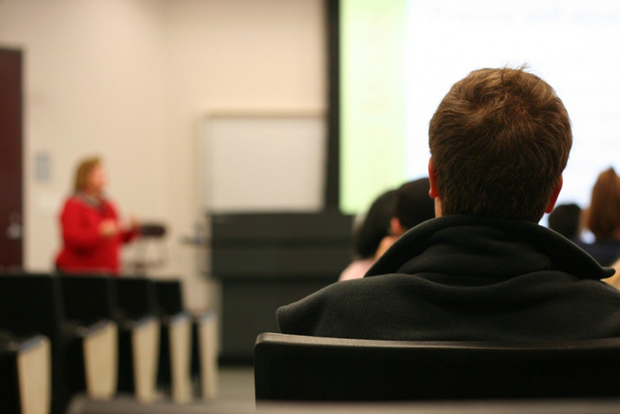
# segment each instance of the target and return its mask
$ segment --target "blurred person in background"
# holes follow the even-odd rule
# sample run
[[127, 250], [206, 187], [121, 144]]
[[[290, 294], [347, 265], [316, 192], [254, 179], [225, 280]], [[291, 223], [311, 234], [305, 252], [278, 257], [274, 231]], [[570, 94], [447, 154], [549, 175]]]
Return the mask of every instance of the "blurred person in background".
[[104, 191], [107, 184], [106, 173], [101, 161], [97, 156], [83, 160], [79, 165], [75, 177], [74, 194], [65, 202], [60, 218], [63, 246], [56, 260], [57, 270], [67, 273], [90, 273], [119, 275], [121, 269], [120, 250], [122, 245], [131, 241], [139, 235], [139, 225], [136, 219], [132, 218], [129, 227], [125, 228], [121, 226], [116, 208], [112, 202], [107, 199]]
[[579, 243], [580, 246], [593, 257], [603, 266], [611, 266], [620, 256], [620, 179], [612, 167], [600, 174], [593, 188], [590, 206], [585, 213], [585, 227], [592, 232], [595, 237], [595, 241], [591, 244]]
[[377, 258], [387, 251], [395, 241], [409, 230], [425, 221], [435, 218], [434, 200], [429, 196], [430, 182], [428, 178], [423, 178], [403, 184], [397, 191], [394, 214], [390, 222], [390, 235], [384, 238], [381, 243], [377, 252]]
[[384, 193], [375, 200], [371, 206], [361, 224], [359, 224], [354, 232], [353, 239], [354, 261], [341, 273], [339, 281], [355, 279], [361, 278], [372, 266], [376, 260], [379, 247], [385, 237], [389, 236], [391, 219], [394, 215], [397, 190], [389, 190]]
[[548, 218], [549, 229], [550, 228], [567, 238], [573, 241], [578, 241], [581, 230], [581, 225], [582, 209], [576, 204], [564, 204], [556, 207]]
[[[364, 266], [352, 264], [341, 275], [339, 281], [362, 278], [378, 258], [400, 237], [410, 229], [425, 221], [435, 217], [433, 198], [429, 197], [430, 182], [428, 178], [422, 178], [404, 184], [396, 190], [387, 192], [377, 199], [371, 208], [365, 221], [356, 238], [356, 246], [367, 247], [363, 252], [369, 256], [362, 262]], [[361, 242], [360, 236], [366, 236], [368, 241], [365, 246]]]

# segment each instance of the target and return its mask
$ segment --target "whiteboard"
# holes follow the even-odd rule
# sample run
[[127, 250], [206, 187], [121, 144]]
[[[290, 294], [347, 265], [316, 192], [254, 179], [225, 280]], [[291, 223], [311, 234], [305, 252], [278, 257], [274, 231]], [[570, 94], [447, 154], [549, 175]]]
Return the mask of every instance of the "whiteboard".
[[199, 181], [203, 207], [212, 212], [310, 212], [322, 210], [324, 203], [325, 169], [326, 159], [326, 123], [324, 115], [211, 115], [203, 119], [200, 153], [201, 165], [199, 169], [203, 175]]

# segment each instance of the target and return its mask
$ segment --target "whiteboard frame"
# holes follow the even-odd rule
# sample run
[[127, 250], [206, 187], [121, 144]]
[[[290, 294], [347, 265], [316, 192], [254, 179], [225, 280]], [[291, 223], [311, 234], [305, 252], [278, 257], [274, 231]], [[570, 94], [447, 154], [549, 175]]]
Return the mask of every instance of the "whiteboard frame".
[[[195, 164], [196, 178], [195, 183], [196, 205], [201, 215], [214, 211], [212, 193], [210, 189], [214, 188], [212, 164], [213, 154], [213, 141], [209, 130], [215, 120], [224, 119], [268, 119], [279, 118], [288, 119], [311, 118], [321, 118], [325, 123], [327, 132], [327, 111], [320, 109], [274, 109], [270, 110], [260, 109], [253, 110], [225, 109], [206, 111], [197, 121], [197, 127], [195, 153]], [[321, 197], [321, 209], [325, 208], [325, 191], [323, 190]], [[323, 189], [327, 185], [324, 175], [322, 181]], [[327, 134], [325, 139], [325, 149], [327, 146]], [[328, 162], [326, 156], [324, 162]]]

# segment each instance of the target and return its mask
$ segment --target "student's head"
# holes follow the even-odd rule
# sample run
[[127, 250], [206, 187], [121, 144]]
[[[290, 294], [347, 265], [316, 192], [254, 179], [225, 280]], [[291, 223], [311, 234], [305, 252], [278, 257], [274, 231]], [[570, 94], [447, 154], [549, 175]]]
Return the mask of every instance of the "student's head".
[[591, 202], [587, 215], [586, 222], [586, 226], [595, 236], [597, 240], [619, 237], [620, 223], [620, 179], [612, 167], [600, 174], [593, 188]]
[[74, 191], [76, 192], [85, 192], [97, 195], [103, 191], [107, 183], [106, 174], [99, 157], [91, 157], [81, 161], [78, 166], [76, 173]]
[[555, 207], [555, 208], [548, 218], [549, 227], [567, 238], [571, 239], [575, 238], [579, 235], [582, 209], [576, 204], [565, 204]]
[[374, 257], [380, 243], [390, 232], [390, 220], [394, 215], [394, 211], [396, 199], [396, 190], [391, 190], [384, 193], [375, 200], [368, 211], [363, 221], [354, 234], [354, 253], [360, 258], [367, 258]]
[[431, 196], [436, 199], [437, 215], [468, 214], [538, 222], [545, 212], [551, 212], [562, 185], [562, 172], [566, 165], [572, 143], [571, 125], [564, 105], [551, 86], [536, 76], [521, 69], [479, 69], [455, 84], [441, 102], [430, 123], [429, 138], [431, 157], [429, 168], [431, 183]]
[[394, 236], [400, 236], [408, 230], [427, 220], [431, 219], [435, 217], [434, 203], [433, 199], [429, 196], [430, 183], [428, 178], [423, 178], [403, 184], [396, 192], [396, 198], [394, 215], [391, 221], [391, 230]]

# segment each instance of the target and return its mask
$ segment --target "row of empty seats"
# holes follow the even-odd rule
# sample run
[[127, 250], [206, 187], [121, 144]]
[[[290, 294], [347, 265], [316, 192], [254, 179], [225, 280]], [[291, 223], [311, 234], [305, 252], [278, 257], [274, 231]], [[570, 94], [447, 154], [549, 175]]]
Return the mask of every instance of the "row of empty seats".
[[118, 278], [84, 275], [0, 274], [0, 397], [3, 401], [3, 412], [27, 414], [64, 413], [71, 397], [82, 392], [92, 399], [107, 400], [114, 398], [118, 392], [132, 395], [139, 403], [156, 400], [164, 389], [176, 403], [187, 403], [193, 399], [193, 378], [200, 383], [200, 395], [204, 398], [213, 397], [216, 391], [217, 369], [217, 322], [214, 312], [207, 312], [197, 316], [191, 315], [184, 309], [180, 282], [176, 280], [152, 280], [144, 278]]

